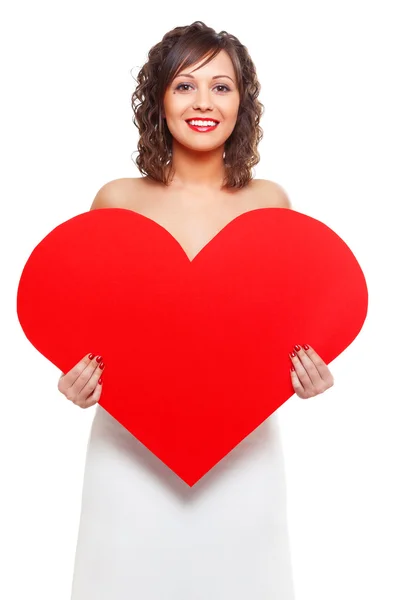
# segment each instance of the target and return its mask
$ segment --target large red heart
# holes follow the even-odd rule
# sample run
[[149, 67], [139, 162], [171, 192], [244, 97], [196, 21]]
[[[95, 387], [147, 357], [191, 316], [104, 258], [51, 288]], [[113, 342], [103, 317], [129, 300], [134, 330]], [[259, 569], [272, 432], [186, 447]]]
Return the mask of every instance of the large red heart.
[[251, 210], [234, 219], [190, 261], [178, 242], [161, 226], [145, 216], [126, 209], [103, 209], [83, 213], [54, 228], [34, 249], [25, 266], [18, 285], [17, 310], [20, 324], [33, 346], [65, 373], [88, 352], [102, 354], [106, 365], [101, 405], [191, 487], [294, 393], [290, 377], [289, 353], [295, 344], [309, 343], [327, 364], [345, 350], [360, 331], [367, 314], [368, 294], [365, 279], [357, 260], [343, 240], [323, 223], [296, 211], [279, 208]]

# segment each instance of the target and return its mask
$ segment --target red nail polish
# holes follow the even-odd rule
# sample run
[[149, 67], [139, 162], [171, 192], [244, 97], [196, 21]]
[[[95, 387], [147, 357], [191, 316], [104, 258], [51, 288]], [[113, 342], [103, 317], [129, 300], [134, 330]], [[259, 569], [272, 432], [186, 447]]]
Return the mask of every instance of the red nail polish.
[[308, 348], [310, 347], [306, 344], [303, 344], [303, 348], [306, 350], [310, 349]]
[[92, 360], [93, 360], [93, 359], [95, 355], [93, 354], [89, 354], [89, 359]]
[[101, 384], [102, 384], [102, 378], [99, 378], [98, 383]]
[[301, 349], [301, 348], [300, 346], [296, 344], [294, 347], [294, 348], [298, 353]]
[[295, 371], [295, 369], [292, 364], [291, 369], [291, 371]]
[[294, 358], [295, 356], [296, 358], [296, 352], [292, 351], [290, 352], [290, 356]]

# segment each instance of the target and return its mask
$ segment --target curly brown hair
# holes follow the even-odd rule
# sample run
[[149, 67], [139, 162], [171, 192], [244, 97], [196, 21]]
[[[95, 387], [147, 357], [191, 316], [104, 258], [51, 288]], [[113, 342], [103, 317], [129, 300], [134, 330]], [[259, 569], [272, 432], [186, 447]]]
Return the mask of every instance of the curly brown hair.
[[198, 68], [208, 63], [223, 49], [228, 53], [232, 61], [240, 93], [240, 104], [235, 127], [225, 144], [224, 153], [225, 172], [224, 185], [230, 188], [243, 188], [252, 178], [251, 168], [261, 160], [257, 147], [263, 136], [263, 131], [259, 124], [260, 118], [264, 111], [264, 106], [257, 98], [261, 88], [257, 78], [255, 67], [245, 46], [234, 36], [223, 31], [217, 34], [215, 30], [207, 26], [201, 21], [196, 21], [188, 26], [177, 27], [165, 34], [161, 41], [152, 47], [148, 54], [148, 60], [139, 71], [137, 79], [138, 84], [131, 98], [131, 104], [134, 114], [133, 121], [139, 132], [138, 157], [134, 160], [140, 172], [152, 179], [168, 185], [173, 177], [171, 158], [172, 154], [172, 136], [162, 115], [163, 100], [166, 90], [180, 70], [195, 64], [204, 57], [209, 57]]

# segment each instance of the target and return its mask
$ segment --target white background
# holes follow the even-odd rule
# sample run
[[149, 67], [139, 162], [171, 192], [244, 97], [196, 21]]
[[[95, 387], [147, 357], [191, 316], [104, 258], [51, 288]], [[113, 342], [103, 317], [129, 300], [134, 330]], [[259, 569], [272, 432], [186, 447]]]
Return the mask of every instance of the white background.
[[9, 600], [25, 598], [69, 600], [80, 508], [85, 452], [94, 408], [85, 411], [67, 401], [56, 389], [60, 372], [28, 342], [19, 324], [16, 311], [16, 293], [22, 269], [34, 247], [57, 225], [88, 210], [97, 191], [105, 183], [116, 178], [141, 176], [134, 163], [137, 138], [130, 102], [138, 69], [146, 60], [147, 52], [170, 29], [200, 20], [217, 30], [235, 34], [251, 53], [262, 87], [264, 138], [259, 147], [261, 158], [254, 177], [274, 180], [286, 189], [294, 209], [327, 223], [350, 246], [365, 273], [369, 291], [369, 311], [364, 327], [350, 347], [330, 364], [336, 385], [322, 395], [305, 401], [294, 395], [279, 411], [286, 466], [289, 523], [297, 600], [400, 599], [399, 382], [399, 296], [397, 285], [400, 253], [398, 237], [400, 106], [398, 80], [400, 47], [394, 1], [278, 2], [231, 6], [215, 3], [201, 9], [189, 3], [153, 3], [72, 1], [65, 3], [39, 0], [9, 4], [1, 16], [1, 265], [1, 427], [0, 597]]

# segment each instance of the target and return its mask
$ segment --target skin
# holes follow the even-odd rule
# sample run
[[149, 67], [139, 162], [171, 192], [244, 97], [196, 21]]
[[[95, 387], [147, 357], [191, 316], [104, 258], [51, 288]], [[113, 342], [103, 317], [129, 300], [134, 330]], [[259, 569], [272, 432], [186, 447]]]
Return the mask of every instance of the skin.
[[[200, 69], [196, 70], [203, 60], [180, 72], [167, 89], [164, 98], [164, 118], [173, 137], [172, 148], [172, 163], [175, 170], [175, 174], [172, 184], [174, 189], [196, 192], [200, 194], [221, 190], [224, 173], [223, 155], [225, 142], [235, 128], [240, 102], [239, 92], [232, 62], [226, 51], [222, 50], [214, 59]], [[206, 134], [197, 133], [190, 129], [185, 120], [191, 118], [215, 119], [221, 122], [214, 131]], [[211, 80], [216, 75], [227, 75], [217, 79]], [[193, 79], [182, 75], [181, 73], [192, 75]]]
[[290, 370], [293, 388], [297, 396], [303, 399], [311, 398], [322, 393], [334, 385], [334, 379], [332, 374], [327, 365], [315, 351], [313, 348], [306, 344], [308, 350], [296, 344], [289, 356], [290, 356], [294, 370]]
[[[173, 137], [172, 152], [172, 162], [175, 172], [172, 182], [168, 187], [147, 177], [121, 179], [110, 182], [101, 188], [93, 201], [91, 209], [108, 208], [127, 208], [148, 217], [161, 225], [178, 241], [190, 260], [222, 229], [237, 216], [255, 208], [280, 207], [290, 209], [291, 205], [287, 195], [281, 186], [266, 180], [253, 180], [243, 189], [234, 191], [223, 188], [224, 167], [223, 156], [225, 143], [235, 127], [240, 103], [239, 93], [232, 63], [226, 51], [221, 51], [215, 58], [196, 72], [203, 59], [183, 72], [193, 74], [194, 79], [179, 74], [165, 92], [163, 112], [169, 129]], [[293, 368], [290, 372], [294, 392], [302, 399], [315, 397], [334, 385], [334, 379], [327, 365], [312, 347], [305, 348], [296, 344], [289, 356]], [[75, 404], [86, 409], [100, 400], [102, 387], [100, 379], [105, 366], [101, 356], [86, 355], [67, 373], [61, 375], [58, 384], [59, 391]], [[184, 120], [195, 117], [213, 118], [221, 122], [213, 132], [203, 134], [191, 130]], [[215, 75], [228, 75], [217, 79], [211, 80]]]

